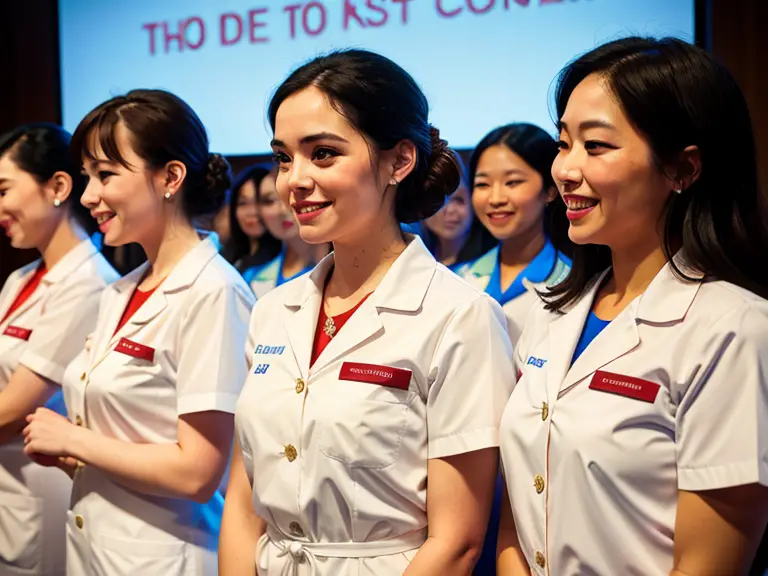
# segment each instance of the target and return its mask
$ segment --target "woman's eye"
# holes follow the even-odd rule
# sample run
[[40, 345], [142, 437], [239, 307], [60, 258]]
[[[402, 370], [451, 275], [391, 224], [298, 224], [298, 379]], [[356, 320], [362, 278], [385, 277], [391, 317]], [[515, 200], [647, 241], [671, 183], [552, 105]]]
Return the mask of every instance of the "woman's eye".
[[317, 148], [313, 153], [313, 160], [321, 161], [325, 161], [331, 159], [339, 154], [334, 150], [329, 148]]

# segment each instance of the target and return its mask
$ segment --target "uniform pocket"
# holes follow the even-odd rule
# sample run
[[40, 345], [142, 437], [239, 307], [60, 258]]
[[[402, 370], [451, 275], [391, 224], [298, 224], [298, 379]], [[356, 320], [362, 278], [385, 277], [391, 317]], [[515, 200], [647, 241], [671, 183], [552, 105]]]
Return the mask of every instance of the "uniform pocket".
[[187, 550], [190, 544], [182, 541], [158, 541], [117, 537], [102, 534], [92, 538], [91, 572], [93, 576], [137, 576], [141, 575], [184, 576], [192, 576], [195, 572]]
[[0, 500], [0, 565], [7, 566], [11, 574], [39, 574], [42, 569], [42, 526], [43, 500], [35, 497], [13, 494], [3, 494]]
[[416, 397], [411, 393], [404, 393], [401, 401], [395, 401], [395, 395], [388, 395], [393, 401], [366, 398], [342, 397], [336, 400], [332, 408], [325, 409], [318, 423], [320, 429], [319, 440], [320, 451], [326, 456], [339, 461], [352, 468], [379, 469], [388, 467], [397, 461], [399, 454], [410, 408], [410, 403]]

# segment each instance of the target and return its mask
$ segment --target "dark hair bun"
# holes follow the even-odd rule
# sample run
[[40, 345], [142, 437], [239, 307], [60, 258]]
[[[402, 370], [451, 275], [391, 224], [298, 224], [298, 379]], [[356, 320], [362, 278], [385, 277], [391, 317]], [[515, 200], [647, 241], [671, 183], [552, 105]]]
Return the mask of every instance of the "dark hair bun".
[[199, 202], [200, 206], [196, 206], [198, 214], [194, 215], [205, 215], [214, 213], [221, 209], [226, 199], [226, 194], [231, 185], [232, 179], [232, 174], [229, 162], [221, 155], [217, 153], [211, 153], [208, 156], [205, 178], [204, 202], [202, 197]]
[[432, 149], [429, 159], [418, 158], [416, 169], [399, 185], [396, 203], [396, 214], [398, 221], [406, 223], [413, 223], [430, 217], [441, 209], [447, 196], [456, 191], [461, 181], [461, 168], [455, 153], [448, 148], [448, 143], [440, 138], [440, 134], [437, 128], [430, 126], [430, 137]]

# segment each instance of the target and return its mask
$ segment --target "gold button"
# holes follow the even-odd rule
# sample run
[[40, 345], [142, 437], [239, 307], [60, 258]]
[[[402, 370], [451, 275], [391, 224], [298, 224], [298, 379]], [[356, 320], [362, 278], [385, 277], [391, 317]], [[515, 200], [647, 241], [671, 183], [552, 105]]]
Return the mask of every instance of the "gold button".
[[535, 554], [535, 559], [536, 563], [539, 567], [544, 568], [546, 565], [546, 561], [544, 555], [539, 551], [538, 550]]
[[549, 411], [548, 404], [544, 401], [542, 406], [541, 413], [541, 417], [542, 421], [546, 421], [547, 418], [549, 414]]
[[538, 494], [542, 493], [545, 487], [545, 483], [543, 477], [537, 474], [534, 478], [534, 486]]
[[297, 378], [295, 382], [295, 390], [297, 394], [301, 394], [304, 391], [305, 387], [305, 383], [303, 379], [301, 378]]
[[75, 419], [75, 422], [76, 426], [81, 426], [83, 425], [83, 421], [80, 415], [77, 415]]
[[301, 526], [298, 522], [291, 522], [289, 526], [289, 530], [292, 535], [298, 537], [304, 537], [304, 532]]
[[289, 444], [285, 446], [285, 455], [289, 462], [293, 462], [296, 459], [297, 455], [297, 451], [296, 449], [293, 445]]
[[82, 516], [76, 514], [75, 519], [75, 523], [78, 529], [82, 529], [84, 526], [84, 520]]
[[86, 372], [83, 372], [80, 377], [81, 382], [82, 381], [85, 381], [87, 377], [87, 376]]

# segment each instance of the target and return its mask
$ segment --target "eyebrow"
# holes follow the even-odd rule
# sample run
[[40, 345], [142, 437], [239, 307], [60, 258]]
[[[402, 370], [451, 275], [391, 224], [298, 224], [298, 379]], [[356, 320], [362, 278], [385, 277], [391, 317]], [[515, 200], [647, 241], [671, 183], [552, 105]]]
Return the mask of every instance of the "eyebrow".
[[[305, 144], [315, 142], [321, 140], [330, 140], [345, 143], [349, 143], [349, 141], [338, 135], [328, 132], [322, 132], [306, 136], [300, 139], [299, 144]], [[277, 139], [272, 139], [270, 145], [273, 147], [286, 147], [285, 143]]]
[[[584, 130], [596, 128], [602, 128], [614, 130], [616, 129], [614, 125], [608, 122], [603, 120], [594, 119], [592, 120], [587, 120], [582, 122], [578, 124], [579, 130]], [[558, 122], [558, 127], [560, 130], [564, 130], [568, 131], [568, 125], [562, 120]]]
[[[515, 175], [526, 176], [526, 174], [523, 170], [517, 169], [506, 170], [503, 174], [504, 176]], [[480, 177], [486, 177], [489, 175], [485, 172], [479, 172], [475, 174], [475, 178]]]

